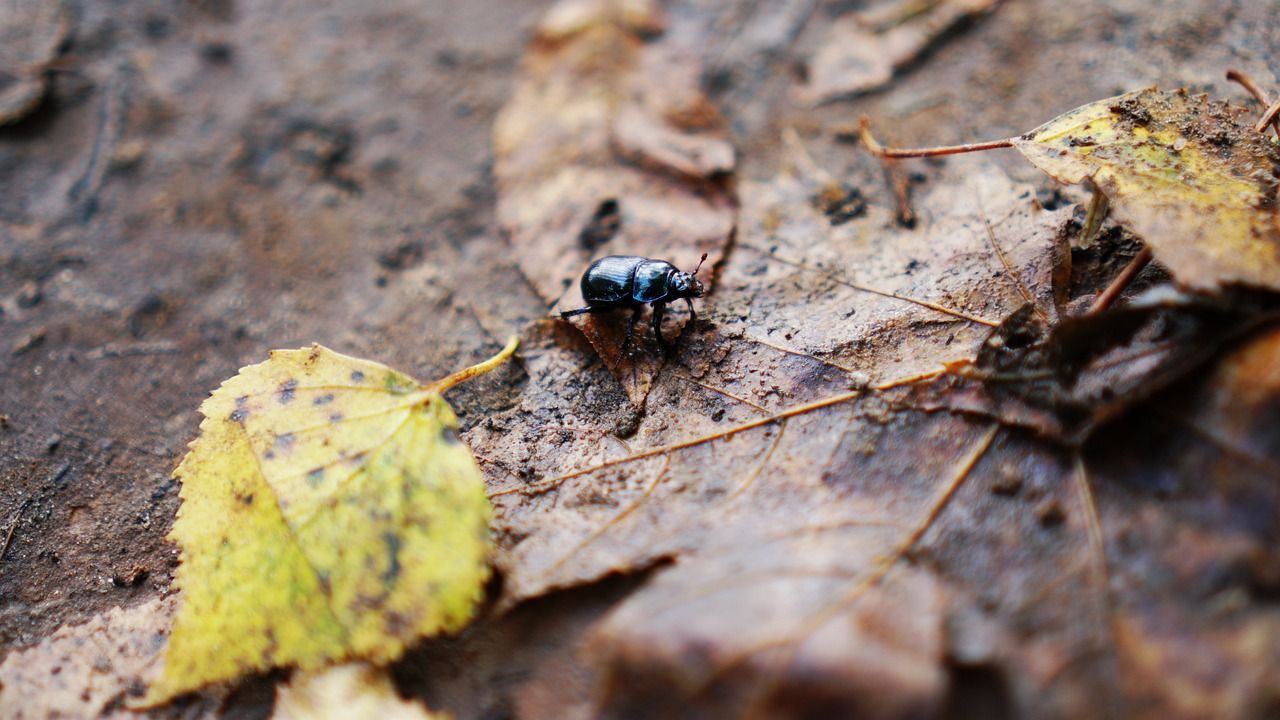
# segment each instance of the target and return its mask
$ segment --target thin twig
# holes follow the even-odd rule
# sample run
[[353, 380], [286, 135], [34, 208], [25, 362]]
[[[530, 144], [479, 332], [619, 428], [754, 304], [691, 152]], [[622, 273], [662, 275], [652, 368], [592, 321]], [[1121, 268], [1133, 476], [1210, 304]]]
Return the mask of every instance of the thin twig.
[[21, 505], [15, 515], [14, 519], [6, 533], [3, 545], [0, 545], [0, 560], [2, 562], [9, 548], [17, 528], [27, 508], [35, 496], [29, 496]]
[[[1084, 513], [1091, 559], [1091, 567], [1096, 596], [1098, 603], [1097, 611], [1100, 617], [1096, 619], [1101, 633], [1106, 632], [1099, 644], [1099, 652], [1106, 652], [1108, 648], [1111, 661], [1117, 665], [1112, 673], [1104, 673], [1106, 677], [1119, 678], [1116, 632], [1114, 616], [1111, 608], [1109, 574], [1104, 538], [1095, 498], [1092, 492], [1082, 456], [1076, 452], [1073, 477]], [[1118, 706], [1118, 698], [1123, 696], [1115, 692], [1114, 684], [1108, 684], [1112, 707]], [[1114, 717], [1124, 717], [1122, 713], [1113, 713]]]
[[607, 521], [602, 523], [547, 569], [542, 576], [544, 580], [570, 560], [575, 557], [585, 548], [640, 507], [642, 503], [650, 497], [668, 471], [672, 457], [668, 455], [661, 467], [639, 497], [634, 500], [627, 506], [618, 512]]
[[1266, 93], [1254, 82], [1252, 78], [1243, 72], [1235, 69], [1229, 69], [1226, 74], [1226, 78], [1243, 86], [1264, 108], [1272, 104]]
[[[838, 598], [807, 618], [803, 624], [785, 636], [763, 642], [742, 651], [721, 665], [700, 684], [704, 691], [727, 671], [760, 652], [790, 644], [790, 650], [782, 663], [783, 667], [790, 666], [799, 652], [801, 643], [851, 605], [886, 577], [893, 568], [928, 532], [990, 447], [1000, 429], [999, 424], [992, 424], [960, 465], [956, 473], [939, 494], [922, 520], [911, 533], [896, 546], [890, 555], [878, 562], [870, 572]], [[773, 684], [767, 685], [762, 695], [772, 689], [780, 679], [781, 673], [775, 675]]]
[[926, 148], [888, 148], [883, 146], [871, 135], [869, 118], [864, 115], [860, 120], [860, 136], [864, 145], [871, 153], [880, 157], [895, 159], [929, 157], [975, 152], [1013, 147], [1014, 138], [1000, 140], [949, 146], [941, 146]]
[[1140, 252], [1132, 259], [1120, 273], [1096, 299], [1086, 312], [1085, 316], [1093, 316], [1109, 308], [1119, 296], [1131, 283], [1138, 273], [1142, 271], [1153, 258], [1153, 253], [1150, 246], [1144, 246]]
[[519, 486], [497, 491], [489, 494], [490, 498], [517, 493], [533, 494], [546, 491], [568, 480], [621, 464], [693, 447], [722, 439], [726, 439], [740, 433], [778, 422], [785, 419], [849, 401], [863, 395], [862, 391], [853, 391], [805, 404], [715, 433], [642, 451], [630, 456], [608, 460], [554, 477]]
[[855, 290], [915, 304], [943, 314], [991, 327], [998, 327], [998, 322], [975, 316], [932, 302], [856, 284], [830, 273], [811, 267], [800, 262], [788, 259], [745, 243], [738, 243], [737, 247], [748, 249], [775, 260], [781, 263], [821, 275], [836, 283]]
[[768, 409], [756, 403], [728, 392], [724, 390], [697, 380], [679, 373], [672, 372], [672, 376], [676, 378], [703, 388], [710, 391], [721, 395], [730, 399], [749, 406], [760, 412], [769, 413]]
[[1031, 306], [1036, 315], [1047, 325], [1051, 323], [1050, 319], [1035, 300], [1030, 291], [1011, 265], [998, 242], [993, 229], [989, 221], [982, 203], [980, 193], [975, 193], [975, 197], [981, 219], [989, 242], [994, 252], [1005, 271], [1006, 275], [1027, 304]]
[[1265, 131], [1266, 127], [1274, 122], [1277, 126], [1277, 133], [1280, 134], [1280, 100], [1277, 100], [1269, 107], [1255, 126], [1254, 130], [1260, 133]]

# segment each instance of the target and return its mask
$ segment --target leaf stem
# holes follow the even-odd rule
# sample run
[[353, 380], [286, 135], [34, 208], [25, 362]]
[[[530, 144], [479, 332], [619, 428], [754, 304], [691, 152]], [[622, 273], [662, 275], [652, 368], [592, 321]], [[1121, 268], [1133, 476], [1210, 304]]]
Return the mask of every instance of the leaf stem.
[[869, 118], [865, 115], [860, 118], [859, 131], [860, 137], [864, 145], [872, 154], [882, 158], [917, 158], [958, 154], [1013, 147], [1014, 138], [1000, 140], [949, 146], [941, 146], [926, 148], [888, 148], [883, 146], [871, 135]]
[[512, 335], [508, 340], [507, 345], [497, 354], [486, 360], [454, 373], [438, 381], [425, 386], [424, 389], [442, 393], [460, 383], [488, 372], [499, 366], [512, 356], [519, 344], [519, 339], [518, 335]]

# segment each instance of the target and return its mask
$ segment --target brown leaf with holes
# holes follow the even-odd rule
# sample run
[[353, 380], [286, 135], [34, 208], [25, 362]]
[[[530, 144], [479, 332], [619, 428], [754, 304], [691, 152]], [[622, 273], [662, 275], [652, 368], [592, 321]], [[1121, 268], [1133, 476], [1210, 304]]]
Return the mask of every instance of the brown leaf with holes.
[[[683, 40], [678, 18], [667, 18], [656, 1], [562, 0], [541, 19], [513, 95], [495, 122], [494, 145], [499, 220], [510, 238], [518, 264], [541, 297], [556, 311], [583, 307], [578, 280], [593, 259], [608, 255], [636, 255], [665, 260], [691, 271], [702, 252], [709, 253], [708, 268], [720, 262], [734, 225], [734, 200], [726, 188], [734, 169], [734, 151], [725, 136], [719, 114], [700, 92], [696, 49]], [[626, 312], [575, 319], [635, 406], [642, 406], [663, 360], [646, 324], [639, 325], [632, 355], [621, 354]], [[682, 315], [668, 325], [684, 326]]]

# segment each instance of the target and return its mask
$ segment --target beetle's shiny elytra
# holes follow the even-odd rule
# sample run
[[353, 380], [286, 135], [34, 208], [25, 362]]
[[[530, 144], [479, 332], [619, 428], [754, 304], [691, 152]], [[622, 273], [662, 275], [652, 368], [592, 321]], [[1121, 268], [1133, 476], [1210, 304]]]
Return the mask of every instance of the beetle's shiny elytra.
[[691, 321], [697, 320], [691, 298], [702, 297], [705, 291], [696, 274], [707, 256], [704, 252], [696, 269], [692, 272], [683, 272], [667, 261], [650, 259], [638, 256], [610, 256], [599, 259], [588, 268], [582, 277], [580, 287], [587, 307], [561, 312], [560, 317], [567, 318], [586, 313], [598, 314], [621, 308], [630, 308], [633, 312], [628, 322], [623, 351], [629, 346], [637, 319], [645, 303], [653, 307], [652, 325], [659, 345], [665, 349], [668, 347], [661, 333], [661, 323], [666, 304], [683, 298], [688, 305]]

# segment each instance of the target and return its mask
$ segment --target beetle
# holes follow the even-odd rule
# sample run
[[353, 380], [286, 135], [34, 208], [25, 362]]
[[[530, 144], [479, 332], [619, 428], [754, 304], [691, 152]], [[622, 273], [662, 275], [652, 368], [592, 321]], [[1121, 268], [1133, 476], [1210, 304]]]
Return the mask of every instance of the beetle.
[[666, 304], [683, 298], [688, 305], [691, 321], [697, 321], [692, 299], [704, 296], [705, 288], [695, 276], [708, 255], [704, 252], [693, 273], [681, 271], [669, 262], [637, 256], [610, 256], [599, 259], [590, 265], [581, 278], [580, 288], [587, 307], [560, 312], [560, 318], [565, 319], [586, 313], [599, 314], [623, 308], [632, 309], [623, 346], [623, 353], [629, 347], [636, 322], [645, 304], [650, 304], [653, 310], [652, 324], [659, 346], [665, 350], [670, 349], [662, 335], [661, 324]]

